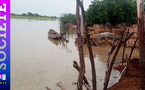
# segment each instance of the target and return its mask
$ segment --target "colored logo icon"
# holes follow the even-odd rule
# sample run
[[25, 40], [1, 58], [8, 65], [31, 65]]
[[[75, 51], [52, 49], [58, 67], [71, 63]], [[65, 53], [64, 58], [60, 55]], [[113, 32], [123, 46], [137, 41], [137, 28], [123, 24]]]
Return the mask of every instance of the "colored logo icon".
[[6, 80], [6, 74], [0, 74], [0, 80]]

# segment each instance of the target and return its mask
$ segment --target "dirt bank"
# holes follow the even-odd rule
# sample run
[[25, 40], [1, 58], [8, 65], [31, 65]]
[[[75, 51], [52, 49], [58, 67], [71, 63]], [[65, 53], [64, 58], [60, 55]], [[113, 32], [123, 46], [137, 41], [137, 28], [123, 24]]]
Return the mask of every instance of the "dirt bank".
[[[141, 81], [140, 76], [141, 78], [139, 67], [139, 59], [132, 59], [130, 62], [130, 64], [129, 69], [127, 75], [126, 73], [126, 69], [122, 76], [119, 82], [115, 84], [111, 87], [110, 86], [109, 90], [141, 90]], [[121, 70], [121, 69], [120, 65], [116, 66], [115, 67], [115, 68]]]

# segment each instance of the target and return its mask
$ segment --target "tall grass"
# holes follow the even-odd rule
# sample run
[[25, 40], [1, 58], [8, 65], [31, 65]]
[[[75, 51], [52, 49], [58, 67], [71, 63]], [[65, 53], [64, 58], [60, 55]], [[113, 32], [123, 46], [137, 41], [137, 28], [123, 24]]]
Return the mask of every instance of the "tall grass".
[[45, 17], [41, 17], [29, 16], [25, 16], [15, 15], [11, 15], [11, 18], [24, 19], [29, 19], [42, 20], [50, 20], [54, 21], [58, 19], [59, 18], [55, 18]]

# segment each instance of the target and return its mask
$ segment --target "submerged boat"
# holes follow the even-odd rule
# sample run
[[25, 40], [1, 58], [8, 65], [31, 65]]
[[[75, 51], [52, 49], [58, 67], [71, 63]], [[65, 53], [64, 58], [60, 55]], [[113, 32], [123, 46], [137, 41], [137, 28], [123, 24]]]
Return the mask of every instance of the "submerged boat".
[[57, 39], [61, 39], [61, 38], [60, 34], [55, 31], [56, 30], [51, 29], [48, 31], [48, 35], [50, 38]]

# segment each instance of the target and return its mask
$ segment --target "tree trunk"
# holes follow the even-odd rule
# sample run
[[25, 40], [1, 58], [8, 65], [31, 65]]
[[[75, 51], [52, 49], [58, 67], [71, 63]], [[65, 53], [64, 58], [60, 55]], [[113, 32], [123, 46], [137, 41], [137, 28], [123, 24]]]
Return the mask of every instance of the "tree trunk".
[[144, 18], [144, 9], [143, 0], [137, 0], [137, 4], [138, 16], [137, 14], [138, 18], [139, 32], [139, 59], [140, 63], [141, 77], [142, 90], [145, 90], [145, 28], [144, 21], [145, 23]]
[[96, 72], [95, 67], [94, 58], [93, 54], [92, 49], [90, 38], [90, 35], [88, 29], [87, 20], [86, 22], [86, 17], [85, 13], [84, 8], [80, 0], [77, 0], [77, 2], [81, 8], [81, 10], [84, 22], [86, 35], [87, 37], [87, 44], [90, 58], [91, 65], [92, 71], [92, 84], [93, 90], [97, 90], [96, 79]]
[[[76, 9], [76, 18], [77, 32], [76, 30], [78, 37], [78, 41], [79, 51], [80, 65], [80, 71], [78, 81], [78, 83], [83, 83], [83, 79], [85, 71], [85, 66], [84, 57], [83, 48], [82, 37], [80, 31], [80, 20], [79, 16], [80, 18], [79, 11], [79, 6], [77, 2]], [[78, 90], [82, 90], [82, 88], [83, 90], [82, 85], [78, 85], [77, 88], [78, 86]]]

